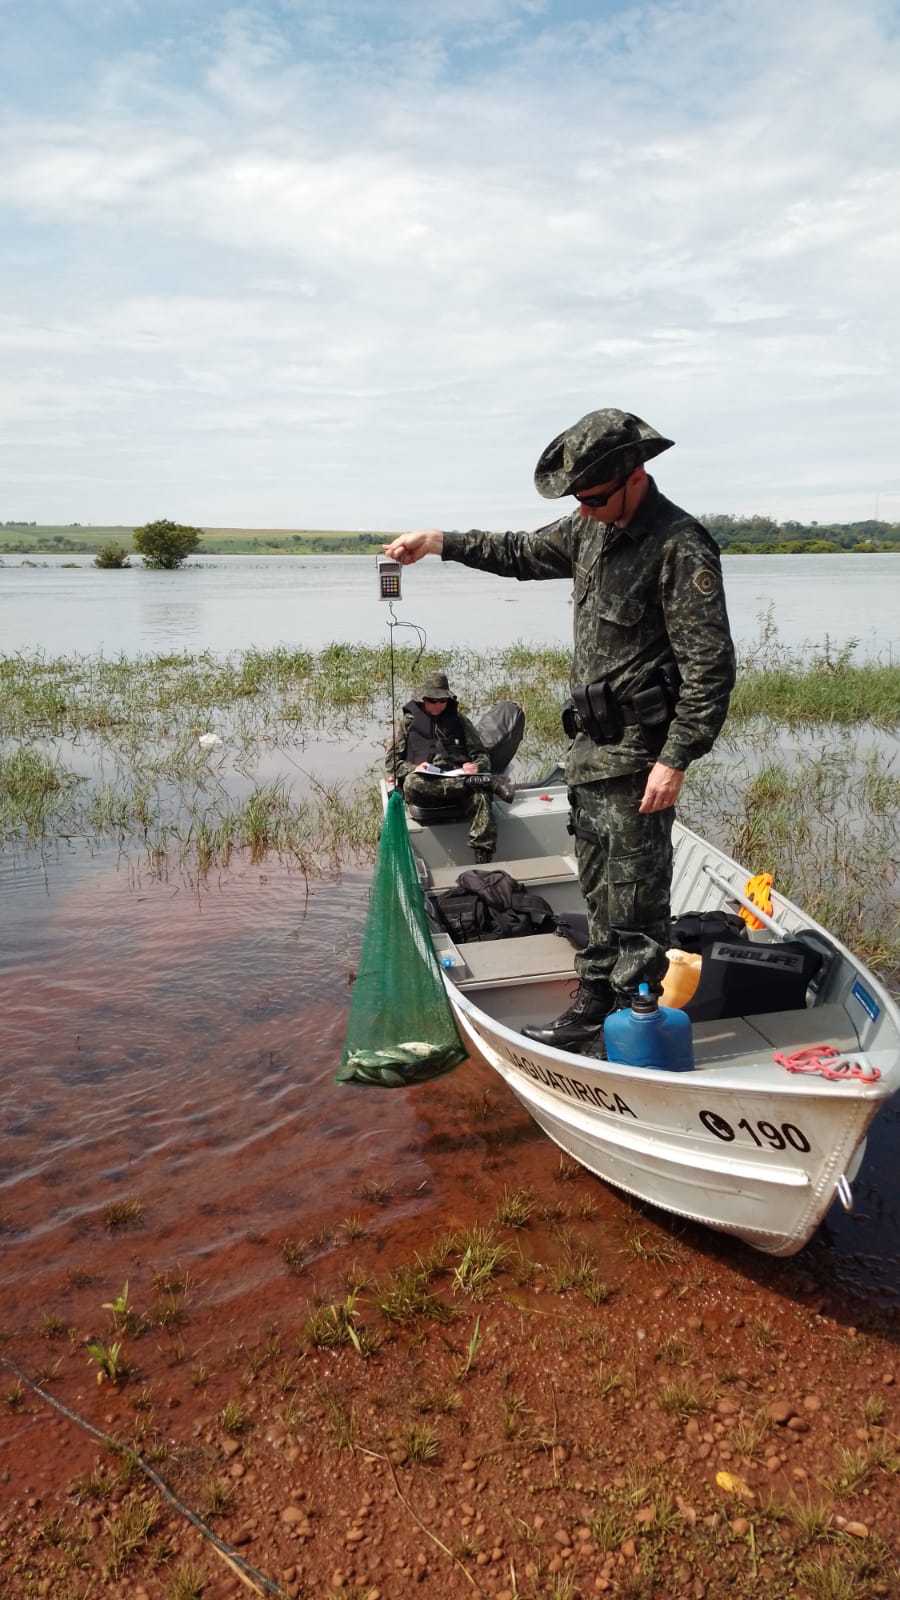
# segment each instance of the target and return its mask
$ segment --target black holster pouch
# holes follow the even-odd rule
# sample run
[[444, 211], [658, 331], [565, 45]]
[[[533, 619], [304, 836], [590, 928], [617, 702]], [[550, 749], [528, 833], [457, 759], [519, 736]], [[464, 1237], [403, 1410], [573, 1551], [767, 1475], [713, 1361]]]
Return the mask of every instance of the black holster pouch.
[[570, 810], [566, 826], [567, 832], [576, 838], [582, 838], [594, 844], [600, 844], [601, 840], [592, 828], [578, 825], [575, 820], [578, 803], [577, 791], [569, 789], [567, 795]]
[[624, 729], [624, 721], [620, 705], [607, 680], [599, 679], [589, 684], [579, 686], [574, 689], [571, 698], [565, 702], [562, 712], [562, 721], [567, 737], [574, 738], [578, 732], [583, 732], [600, 745], [620, 743]]
[[480, 773], [464, 774], [462, 778], [463, 785], [468, 789], [477, 790], [491, 790], [493, 783], [493, 777], [491, 773]]
[[634, 694], [631, 701], [644, 743], [650, 753], [658, 753], [663, 747], [673, 712], [673, 706], [662, 684], [656, 683]]
[[664, 663], [660, 668], [655, 681], [632, 695], [630, 704], [640, 729], [641, 734], [649, 753], [656, 755], [662, 749], [677, 703], [681, 679], [676, 663]]

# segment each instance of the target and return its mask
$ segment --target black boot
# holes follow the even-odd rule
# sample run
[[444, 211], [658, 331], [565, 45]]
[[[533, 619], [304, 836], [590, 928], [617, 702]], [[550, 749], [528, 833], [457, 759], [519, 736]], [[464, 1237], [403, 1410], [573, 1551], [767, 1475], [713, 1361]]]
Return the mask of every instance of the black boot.
[[577, 991], [573, 1003], [561, 1016], [546, 1025], [524, 1026], [521, 1030], [523, 1035], [540, 1043], [579, 1053], [596, 1038], [606, 1017], [615, 1007], [615, 1001], [610, 991], [603, 989], [592, 989], [581, 983]]
[[588, 1058], [604, 1061], [608, 1059], [603, 1028], [601, 1027], [596, 1033], [592, 1041], [581, 1053]]

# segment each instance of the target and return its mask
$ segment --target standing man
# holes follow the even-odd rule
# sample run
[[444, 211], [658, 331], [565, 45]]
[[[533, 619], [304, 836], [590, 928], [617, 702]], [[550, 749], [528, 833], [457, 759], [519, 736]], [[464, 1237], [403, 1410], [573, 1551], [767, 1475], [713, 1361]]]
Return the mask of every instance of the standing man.
[[662, 495], [644, 465], [674, 443], [631, 413], [608, 408], [588, 414], [548, 444], [535, 469], [535, 488], [547, 499], [575, 496], [577, 509], [533, 533], [423, 531], [401, 535], [384, 550], [405, 565], [430, 554], [519, 580], [570, 577], [574, 583], [574, 642], [570, 698], [562, 714], [570, 744], [566, 764], [579, 877], [588, 912], [589, 942], [574, 958], [580, 985], [570, 1008], [547, 1026], [525, 1027], [524, 1034], [564, 1050], [602, 1054], [602, 1023], [612, 1010], [629, 1003], [643, 981], [658, 995], [668, 964], [673, 810], [689, 763], [710, 749], [724, 721], [735, 676], [735, 658], [726, 609], [718, 547], [701, 524]]

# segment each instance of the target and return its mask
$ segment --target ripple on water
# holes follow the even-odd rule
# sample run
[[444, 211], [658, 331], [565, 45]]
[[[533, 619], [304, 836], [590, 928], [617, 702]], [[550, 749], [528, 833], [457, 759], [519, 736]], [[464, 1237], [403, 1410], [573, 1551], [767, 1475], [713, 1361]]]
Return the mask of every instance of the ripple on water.
[[[7, 870], [0, 884], [7, 912], [0, 935], [0, 973], [5, 997], [3, 1073], [0, 1077], [0, 1227], [4, 1259], [4, 1315], [27, 1315], [50, 1300], [72, 1273], [104, 1268], [105, 1207], [127, 1196], [143, 1207], [134, 1245], [159, 1266], [177, 1262], [183, 1268], [219, 1257], [205, 1295], [213, 1301], [248, 1292], [284, 1270], [277, 1243], [287, 1237], [308, 1240], [358, 1209], [364, 1180], [395, 1184], [390, 1219], [415, 1208], [414, 1196], [439, 1163], [445, 1185], [472, 1185], [464, 1145], [483, 1142], [471, 1085], [489, 1082], [508, 1134], [526, 1148], [546, 1142], [499, 1081], [472, 1066], [430, 1091], [390, 1094], [334, 1086], [347, 1018], [350, 980], [365, 920], [368, 873], [350, 871], [333, 881], [310, 881], [280, 865], [238, 863], [200, 888], [185, 881], [144, 877], [126, 860], [66, 854], [48, 867]], [[900, 1184], [895, 1157], [900, 1104], [881, 1114], [872, 1131], [867, 1158], [854, 1186], [858, 1210], [849, 1218], [835, 1207], [812, 1247], [832, 1280], [885, 1301], [900, 1296]], [[450, 1117], [458, 1143], [450, 1164], [443, 1156]], [[241, 1248], [268, 1240], [267, 1252]]]
[[303, 1233], [318, 1208], [344, 1195], [347, 1212], [373, 1163], [410, 1170], [420, 1164], [415, 1150], [402, 1154], [418, 1121], [415, 1107], [405, 1095], [379, 1097], [375, 1139], [372, 1096], [335, 1088], [333, 1080], [343, 1044], [350, 980], [365, 916], [367, 874], [349, 871], [333, 882], [310, 882], [285, 867], [240, 865], [202, 887], [138, 877], [123, 863], [100, 856], [16, 876], [16, 939], [0, 955], [7, 1004], [4, 1026], [6, 1071], [0, 1089], [0, 1219], [6, 1239], [6, 1285], [27, 1282], [39, 1304], [42, 1276], [55, 1279], [84, 1255], [86, 1241], [103, 1239], [105, 1206], [125, 1196], [139, 1199], [146, 1219], [184, 1266], [230, 1239], [277, 1227]]

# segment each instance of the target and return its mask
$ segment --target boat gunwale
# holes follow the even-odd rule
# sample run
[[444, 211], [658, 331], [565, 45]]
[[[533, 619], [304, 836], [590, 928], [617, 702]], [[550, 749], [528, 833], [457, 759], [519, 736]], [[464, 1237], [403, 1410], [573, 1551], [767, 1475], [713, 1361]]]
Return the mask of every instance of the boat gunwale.
[[[737, 1074], [757, 1070], [747, 1065], [728, 1066], [726, 1061], [676, 1073], [666, 1069], [642, 1068], [619, 1062], [598, 1060], [534, 1041], [481, 1009], [453, 983], [445, 971], [443, 977], [454, 1009], [486, 1020], [483, 1029], [473, 1025], [475, 1033], [495, 1034], [504, 1041], [540, 1060], [546, 1055], [561, 1067], [575, 1068], [589, 1075], [611, 1075], [623, 1082], [674, 1085], [697, 1092], [713, 1087], [769, 1096], [776, 1095], [807, 1100], [819, 1093], [825, 1098], [833, 1099], [835, 1090], [842, 1091], [844, 1100], [880, 1102], [893, 1096], [899, 1088], [883, 1074], [875, 1083], [853, 1078], [826, 1080], [811, 1074], [788, 1075], [783, 1079], [739, 1079]], [[859, 1050], [841, 1055], [871, 1061], [871, 1053]], [[777, 1063], [761, 1059], [757, 1069], [761, 1073], [777, 1067]], [[498, 983], [494, 987], [523, 987]]]

